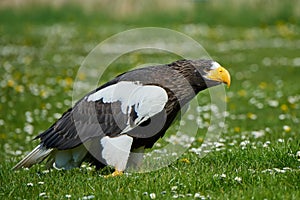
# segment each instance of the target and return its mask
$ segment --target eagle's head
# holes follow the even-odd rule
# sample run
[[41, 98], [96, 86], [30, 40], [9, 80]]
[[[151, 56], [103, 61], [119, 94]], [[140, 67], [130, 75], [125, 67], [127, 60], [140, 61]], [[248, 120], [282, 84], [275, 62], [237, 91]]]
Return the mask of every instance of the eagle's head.
[[221, 84], [222, 83], [226, 84], [229, 88], [231, 81], [231, 80], [229, 72], [217, 62], [212, 60], [206, 60], [202, 59], [204, 60], [198, 60], [192, 61], [192, 65], [196, 68], [196, 70], [200, 75], [205, 83], [207, 87], [210, 87]]
[[175, 62], [169, 65], [171, 66], [182, 74], [189, 82], [196, 92], [198, 92], [207, 88], [218, 85], [223, 83], [227, 85], [229, 88], [231, 81], [231, 80], [229, 72], [217, 62], [213, 60], [204, 59], [201, 59], [197, 60], [180, 60]]

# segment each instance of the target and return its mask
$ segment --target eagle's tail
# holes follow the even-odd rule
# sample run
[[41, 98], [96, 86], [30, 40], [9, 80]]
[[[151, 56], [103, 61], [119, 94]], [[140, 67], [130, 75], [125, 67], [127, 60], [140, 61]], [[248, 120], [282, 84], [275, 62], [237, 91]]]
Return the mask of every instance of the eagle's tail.
[[35, 164], [39, 163], [45, 159], [52, 151], [54, 149], [49, 149], [44, 146], [41, 144], [34, 149], [24, 158], [17, 164], [11, 169], [16, 170], [17, 170], [23, 167], [28, 168]]

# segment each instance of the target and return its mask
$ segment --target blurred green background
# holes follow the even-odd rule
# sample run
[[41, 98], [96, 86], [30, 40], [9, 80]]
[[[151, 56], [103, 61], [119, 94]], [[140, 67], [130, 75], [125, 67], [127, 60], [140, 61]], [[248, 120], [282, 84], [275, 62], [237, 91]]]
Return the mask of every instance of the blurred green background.
[[[153, 194], [159, 199], [184, 197], [188, 198], [237, 199], [300, 199], [300, 163], [297, 156], [299, 149], [300, 91], [299, 87], [300, 67], [300, 0], [271, 0], [261, 1], [257, 0], [245, 1], [233, 0], [143, 1], [136, 0], [96, 1], [45, 1], [29, 0], [17, 1], [1, 0], [0, 5], [0, 127], [0, 196], [11, 199], [64, 198], [84, 199], [89, 196], [97, 199], [108, 197], [112, 199], [146, 199], [153, 198]], [[164, 169], [146, 174], [138, 174], [107, 180], [100, 176], [102, 172], [95, 172], [87, 168], [65, 172], [55, 171], [43, 173], [43, 166], [37, 166], [29, 171], [12, 172], [10, 168], [39, 142], [30, 140], [36, 135], [50, 126], [66, 110], [71, 106], [73, 83], [77, 75], [82, 82], [88, 81], [85, 74], [77, 74], [78, 69], [90, 51], [102, 41], [119, 32], [140, 27], [164, 27], [184, 33], [203, 45], [211, 57], [226, 67], [232, 75], [232, 86], [227, 91], [227, 112], [226, 124], [223, 134], [210, 153], [203, 159], [196, 155], [203, 140], [201, 135], [197, 136], [190, 149], [176, 162]], [[172, 61], [177, 57], [166, 54], [135, 52], [117, 60], [102, 78], [101, 82], [107, 81], [122, 72], [145, 63]], [[209, 109], [197, 115], [203, 122], [201, 131], [206, 131], [210, 121]], [[203, 92], [198, 98], [201, 106], [209, 105], [208, 92]], [[161, 145], [171, 141], [172, 128], [170, 134], [158, 143]]]

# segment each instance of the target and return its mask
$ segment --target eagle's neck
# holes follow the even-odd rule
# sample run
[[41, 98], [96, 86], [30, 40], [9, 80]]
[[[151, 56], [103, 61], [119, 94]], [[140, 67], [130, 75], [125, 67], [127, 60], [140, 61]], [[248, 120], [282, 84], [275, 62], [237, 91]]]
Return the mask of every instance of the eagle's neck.
[[201, 91], [207, 89], [207, 85], [204, 80], [204, 79], [200, 73], [192, 63], [186, 60], [184, 60], [180, 62], [176, 62], [168, 66], [171, 68], [179, 74], [182, 75], [182, 76], [185, 81], [185, 88], [189, 88], [185, 92], [184, 98], [188, 101], [196, 95]]

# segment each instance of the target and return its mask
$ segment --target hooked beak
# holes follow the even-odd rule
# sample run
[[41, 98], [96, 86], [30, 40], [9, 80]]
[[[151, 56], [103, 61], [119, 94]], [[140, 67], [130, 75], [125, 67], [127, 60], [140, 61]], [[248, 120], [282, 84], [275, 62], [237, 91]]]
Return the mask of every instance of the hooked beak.
[[225, 83], [229, 89], [231, 82], [231, 80], [229, 72], [223, 67], [220, 66], [215, 69], [210, 70], [205, 77], [211, 80], [216, 81], [223, 83]]

